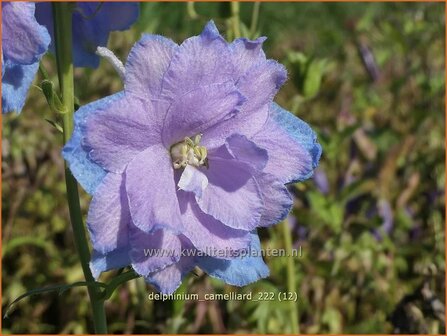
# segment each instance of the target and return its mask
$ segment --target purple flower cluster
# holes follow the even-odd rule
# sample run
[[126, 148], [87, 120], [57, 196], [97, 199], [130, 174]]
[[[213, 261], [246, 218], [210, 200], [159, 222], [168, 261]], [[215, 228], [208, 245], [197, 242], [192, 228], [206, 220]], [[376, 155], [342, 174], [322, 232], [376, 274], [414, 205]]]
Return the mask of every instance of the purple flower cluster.
[[[29, 2], [2, 2], [2, 114], [14, 111], [20, 112], [24, 105], [27, 93], [37, 72], [41, 57], [47, 52], [48, 48], [54, 52], [54, 32], [51, 2], [40, 2], [36, 4]], [[75, 66], [86, 67], [97, 67], [99, 63], [99, 58], [95, 53], [97, 47], [106, 45], [110, 31], [128, 29], [137, 19], [139, 11], [139, 3], [118, 3], [80, 2], [75, 5], [73, 16], [73, 54]]]
[[[267, 59], [261, 48], [265, 37], [253, 41], [242, 38], [228, 44], [219, 33], [213, 22], [209, 22], [201, 34], [186, 40], [180, 45], [162, 36], [146, 35], [132, 48], [125, 66], [124, 91], [81, 107], [75, 114], [75, 131], [63, 154], [77, 180], [93, 197], [88, 214], [87, 223], [94, 249], [90, 267], [97, 278], [101, 272], [131, 265], [133, 269], [163, 293], [172, 293], [180, 284], [184, 275], [197, 266], [212, 276], [233, 285], [242, 286], [267, 276], [269, 272], [260, 254], [237, 257], [220, 253], [207, 255], [195, 253], [184, 255], [181, 251], [243, 251], [261, 249], [256, 228], [270, 226], [284, 219], [292, 205], [292, 199], [286, 187], [287, 183], [303, 180], [311, 176], [320, 158], [321, 148], [312, 129], [305, 123], [273, 102], [273, 98], [288, 76], [285, 68], [275, 61]], [[174, 252], [158, 257], [147, 255], [145, 251], [155, 249]]]

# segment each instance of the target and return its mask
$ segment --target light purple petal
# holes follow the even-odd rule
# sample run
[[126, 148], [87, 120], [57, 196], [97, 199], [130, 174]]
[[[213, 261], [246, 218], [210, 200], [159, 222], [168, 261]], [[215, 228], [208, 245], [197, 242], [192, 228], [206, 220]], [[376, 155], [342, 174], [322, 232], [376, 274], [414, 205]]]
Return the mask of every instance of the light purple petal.
[[256, 113], [250, 114], [246, 114], [242, 111], [243, 105], [233, 117], [221, 123], [219, 123], [208, 129], [204, 132], [201, 140], [201, 144], [211, 150], [215, 149], [223, 145], [228, 137], [236, 133], [250, 138], [260, 131], [268, 118], [268, 106], [263, 107]]
[[247, 73], [240, 79], [237, 85], [241, 92], [247, 99], [243, 110], [247, 113], [257, 111], [265, 105], [271, 102], [279, 89], [284, 83], [287, 78], [287, 71], [283, 65], [273, 60], [269, 60], [264, 62], [258, 63], [249, 69]]
[[180, 190], [189, 192], [193, 192], [198, 198], [202, 198], [202, 193], [208, 185], [208, 180], [206, 176], [200, 169], [190, 165], [187, 165], [184, 169], [181, 176], [179, 181], [177, 184]]
[[83, 145], [89, 152], [89, 157], [95, 162], [102, 166], [106, 170], [117, 173], [122, 172], [127, 164], [138, 154], [154, 144], [160, 143], [160, 131], [156, 117], [150, 102], [144, 101], [132, 96], [124, 95], [122, 98], [103, 108], [90, 117], [86, 124], [86, 128], [85, 137]]
[[214, 148], [222, 144], [226, 138], [235, 133], [241, 134], [250, 138], [262, 129], [268, 118], [269, 114], [269, 106], [278, 90], [287, 78], [287, 74], [284, 66], [272, 60], [258, 63], [251, 67], [246, 74], [242, 76], [236, 85], [241, 93], [247, 99], [240, 108], [238, 113], [232, 118], [215, 126], [207, 131], [202, 138], [203, 145]]
[[117, 174], [109, 173], [98, 187], [90, 204], [87, 220], [88, 228], [94, 249], [101, 253], [107, 253], [113, 250], [128, 246], [128, 226], [131, 221], [125, 189], [123, 177], [121, 174]]
[[252, 167], [256, 170], [262, 171], [266, 165], [268, 160], [268, 154], [266, 150], [257, 146], [257, 145], [246, 137], [242, 135], [238, 134], [234, 134], [226, 139], [226, 145], [227, 149], [232, 156], [237, 160], [243, 162]]
[[221, 280], [228, 284], [236, 286], [244, 286], [254, 282], [262, 278], [269, 276], [269, 269], [262, 259], [260, 242], [256, 230], [250, 234], [252, 240], [251, 244], [250, 251], [247, 255], [236, 258], [232, 260], [225, 260], [208, 257], [197, 258], [197, 262], [198, 266], [211, 276]]
[[2, 7], [2, 52], [5, 59], [20, 65], [29, 65], [39, 61], [42, 55], [47, 51], [50, 41], [50, 37], [46, 28], [37, 22], [34, 15], [35, 11], [35, 4], [31, 2], [3, 2]]
[[253, 142], [249, 140], [244, 136], [235, 133], [226, 140], [226, 148], [231, 156], [237, 160], [246, 164], [251, 167], [252, 174], [256, 180], [260, 190], [262, 199], [264, 203], [264, 209], [258, 226], [269, 226], [277, 223], [286, 217], [292, 206], [292, 199], [290, 194], [284, 184], [273, 175], [262, 172], [268, 161], [268, 155], [266, 150], [259, 147]]
[[172, 164], [168, 151], [163, 146], [153, 146], [136, 156], [133, 161], [128, 164], [126, 171], [126, 188], [128, 196], [131, 215], [135, 226], [148, 233], [160, 228], [169, 228], [176, 232], [181, 231], [181, 222], [179, 206], [176, 194], [176, 188]]
[[171, 101], [175, 101], [177, 97], [182, 96], [200, 87], [232, 80], [234, 69], [230, 59], [230, 53], [229, 48], [226, 42], [219, 34], [213, 22], [211, 20], [206, 26], [203, 32], [198, 36], [192, 37], [184, 41], [177, 50], [172, 59], [167, 72], [164, 77], [162, 94], [164, 99]]
[[228, 227], [209, 215], [203, 213], [197, 205], [195, 200], [192, 194], [181, 191], [178, 191], [178, 197], [181, 208], [182, 217], [184, 225], [184, 234], [198, 250], [218, 258], [228, 259], [234, 256], [234, 252], [248, 248], [250, 241], [250, 233], [247, 231], [239, 230]]
[[262, 49], [262, 44], [268, 38], [264, 37], [260, 37], [255, 40], [250, 40], [246, 38], [239, 38], [235, 40], [230, 44], [230, 48], [232, 56], [232, 61], [234, 65], [235, 69], [235, 79], [238, 79], [250, 69], [253, 65], [266, 60], [265, 54]]
[[317, 140], [317, 135], [308, 124], [290, 112], [284, 109], [276, 103], [272, 103], [270, 107], [270, 118], [274, 120], [279, 125], [298, 143], [306, 149], [312, 156], [314, 169], [318, 164], [318, 162], [322, 153], [322, 149]]
[[129, 54], [126, 65], [126, 69], [125, 90], [135, 95], [146, 99], [158, 97], [161, 91], [162, 81], [165, 74], [168, 68], [173, 54], [178, 46], [171, 40], [159, 35], [149, 35], [145, 34], [133, 47]]
[[278, 181], [277, 177], [272, 175], [261, 172], [256, 178], [257, 181], [260, 187], [261, 193], [264, 203], [264, 209], [259, 225], [263, 227], [274, 225], [286, 218], [292, 207], [293, 201], [289, 192], [282, 182]]
[[83, 138], [85, 133], [85, 124], [88, 117], [100, 111], [105, 109], [110, 105], [116, 101], [122, 99], [124, 92], [119, 92], [119, 93], [109, 96], [83, 106], [75, 112], [74, 119], [75, 127], [71, 138], [61, 151], [64, 158], [68, 163], [71, 171], [73, 175], [81, 185], [89, 194], [93, 194], [95, 190], [107, 173], [104, 169], [89, 158], [88, 152], [81, 144]]
[[284, 184], [280, 181], [275, 176], [262, 172], [268, 161], [268, 155], [266, 150], [259, 147], [253, 142], [249, 140], [244, 136], [235, 133], [226, 140], [226, 146], [229, 153], [236, 159], [249, 165], [252, 169], [252, 173], [258, 184], [264, 204], [264, 209], [260, 221], [259, 226], [269, 226], [275, 224], [284, 219], [289, 212], [292, 206], [292, 199], [290, 194]]
[[195, 266], [195, 258], [191, 256], [182, 256], [178, 262], [167, 267], [162, 270], [153, 273], [146, 277], [145, 278], [146, 281], [154, 286], [156, 289], [158, 291], [165, 294], [172, 294], [180, 285], [185, 275], [189, 273]]
[[155, 287], [157, 291], [166, 294], [170, 294], [174, 293], [181, 284], [184, 277], [187, 274], [194, 268], [194, 264], [191, 257], [182, 257], [178, 263], [171, 265], [160, 271], [156, 272], [149, 276], [145, 278], [147, 282]]
[[196, 198], [198, 204], [202, 211], [212, 216], [226, 225], [230, 227], [249, 231], [256, 227], [259, 223], [263, 207], [263, 202], [259, 187], [256, 181], [253, 177], [249, 166], [240, 161], [223, 159], [210, 154], [209, 159], [209, 169], [204, 172], [208, 179], [209, 183], [206, 189], [204, 190], [201, 198]]
[[170, 146], [175, 143], [181, 141], [186, 137], [191, 137], [203, 132], [205, 134], [207, 129], [223, 121], [233, 117], [236, 113], [239, 106], [243, 103], [244, 99], [232, 82], [223, 82], [225, 83], [214, 84], [198, 87], [181, 96], [175, 98], [167, 113], [163, 128], [163, 142], [166, 146]]
[[269, 159], [264, 171], [275, 176], [283, 183], [307, 179], [311, 176], [318, 163], [321, 153], [321, 147], [316, 141], [316, 135], [308, 125], [289, 112], [285, 110], [273, 103], [271, 106], [269, 119], [262, 130], [252, 138], [255, 143], [268, 151]]
[[101, 273], [114, 269], [122, 268], [130, 265], [130, 260], [127, 247], [121, 249], [112, 251], [106, 254], [103, 254], [97, 251], [93, 251], [90, 264], [90, 268], [93, 276], [96, 279], [98, 279]]
[[177, 235], [168, 230], [161, 229], [151, 233], [145, 233], [133, 225], [130, 225], [130, 246], [131, 244], [130, 257], [132, 262], [132, 266], [137, 273], [143, 276], [147, 276], [152, 272], [160, 270], [178, 261], [180, 257], [181, 249], [181, 242]]

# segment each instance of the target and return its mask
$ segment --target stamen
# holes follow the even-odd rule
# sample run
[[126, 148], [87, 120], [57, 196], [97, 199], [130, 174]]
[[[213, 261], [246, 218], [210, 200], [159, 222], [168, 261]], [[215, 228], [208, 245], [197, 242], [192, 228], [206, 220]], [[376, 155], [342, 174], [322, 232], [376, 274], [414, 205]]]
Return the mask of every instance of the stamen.
[[207, 153], [207, 149], [199, 144], [203, 135], [199, 134], [192, 138], [185, 137], [183, 141], [177, 143], [172, 146], [170, 151], [174, 169], [180, 169], [190, 165], [197, 167], [204, 166], [208, 167]]

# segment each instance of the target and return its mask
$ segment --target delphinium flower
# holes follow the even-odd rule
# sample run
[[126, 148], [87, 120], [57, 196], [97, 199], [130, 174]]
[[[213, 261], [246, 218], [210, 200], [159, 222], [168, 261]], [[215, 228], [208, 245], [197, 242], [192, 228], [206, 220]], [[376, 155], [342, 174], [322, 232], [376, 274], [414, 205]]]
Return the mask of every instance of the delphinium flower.
[[[286, 69], [275, 61], [267, 59], [261, 48], [265, 37], [253, 41], [242, 38], [227, 44], [211, 20], [199, 36], [191, 37], [179, 45], [164, 37], [156, 35], [145, 35], [132, 48], [125, 66], [123, 91], [81, 107], [75, 114], [75, 128], [72, 138], [62, 152], [72, 172], [84, 189], [93, 196], [87, 218], [87, 223], [94, 250], [90, 267], [96, 277], [106, 270], [130, 266], [163, 293], [172, 293], [180, 284], [184, 276], [196, 266], [231, 285], [242, 286], [267, 276], [269, 271], [261, 256], [257, 228], [270, 226], [284, 219], [292, 205], [292, 199], [285, 184], [310, 178], [322, 152], [315, 134], [307, 124], [273, 102], [273, 98], [287, 77]], [[160, 255], [148, 254], [148, 250], [163, 251]]]
[[[126, 30], [137, 20], [139, 12], [139, 3], [113, 2], [77, 2], [73, 11], [73, 51], [74, 65], [78, 67], [89, 67], [96, 68], [99, 64], [99, 58], [95, 53], [98, 46], [106, 46], [110, 32]], [[47, 28], [52, 38], [50, 48], [54, 53], [54, 31], [52, 11], [52, 6], [51, 2], [40, 2], [36, 4], [36, 20]]]
[[[40, 59], [49, 49], [54, 52], [54, 32], [52, 12], [52, 4], [48, 2], [40, 2], [36, 4], [29, 2], [4, 2], [2, 6], [2, 113], [15, 111], [20, 112], [24, 105], [27, 93], [38, 70]], [[97, 2], [83, 3], [75, 3], [73, 11], [73, 49], [74, 65], [80, 67], [98, 67], [100, 58], [94, 54], [98, 46], [106, 46], [110, 31], [128, 29], [137, 19], [139, 11], [139, 3], [101, 3]]]
[[47, 51], [50, 41], [50, 37], [45, 27], [41, 26], [36, 20], [34, 15], [35, 11], [35, 7], [34, 3], [20, 2], [2, 2], [2, 113], [15, 111], [20, 112], [24, 105], [27, 93], [32, 83], [34, 77], [38, 69], [40, 60], [43, 54]]

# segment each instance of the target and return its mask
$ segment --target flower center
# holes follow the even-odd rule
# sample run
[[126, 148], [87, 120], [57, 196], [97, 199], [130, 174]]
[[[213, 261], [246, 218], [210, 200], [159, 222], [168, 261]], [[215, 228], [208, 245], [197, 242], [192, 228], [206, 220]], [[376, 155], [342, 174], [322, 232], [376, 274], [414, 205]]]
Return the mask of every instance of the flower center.
[[188, 137], [185, 137], [184, 140], [173, 145], [170, 150], [171, 157], [173, 164], [174, 169], [178, 169], [186, 167], [187, 165], [191, 165], [196, 167], [203, 166], [208, 167], [207, 151], [206, 147], [199, 145], [202, 135], [198, 134], [192, 139]]

